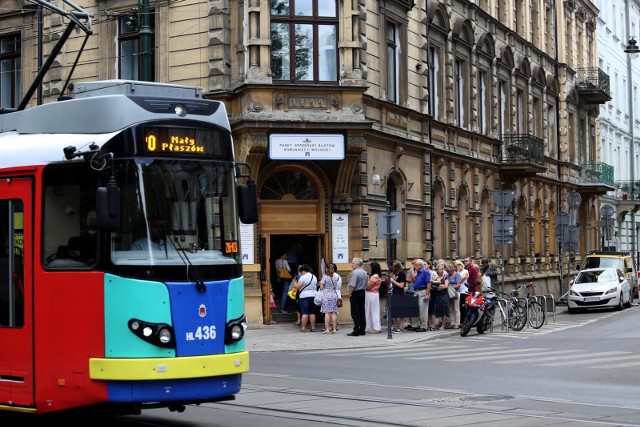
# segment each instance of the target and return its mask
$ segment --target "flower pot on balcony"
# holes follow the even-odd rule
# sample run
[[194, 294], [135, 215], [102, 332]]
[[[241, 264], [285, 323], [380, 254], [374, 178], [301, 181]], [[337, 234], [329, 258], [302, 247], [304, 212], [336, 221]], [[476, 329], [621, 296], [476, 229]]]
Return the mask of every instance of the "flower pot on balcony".
[[622, 199], [624, 200], [628, 200], [628, 196], [627, 194], [623, 194]]

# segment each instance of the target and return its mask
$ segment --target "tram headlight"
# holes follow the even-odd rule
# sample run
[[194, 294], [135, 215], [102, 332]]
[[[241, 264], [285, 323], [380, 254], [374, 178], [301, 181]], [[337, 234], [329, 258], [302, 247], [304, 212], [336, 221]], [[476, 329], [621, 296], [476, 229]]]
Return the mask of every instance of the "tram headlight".
[[172, 342], [173, 340], [173, 336], [172, 331], [168, 328], [161, 328], [158, 333], [158, 338], [162, 344], [168, 344]]
[[131, 332], [135, 334], [136, 336], [149, 343], [160, 347], [169, 348], [175, 348], [175, 342], [172, 326], [162, 323], [156, 323], [148, 322], [138, 319], [130, 319], [128, 322], [128, 326]]
[[239, 318], [229, 321], [226, 326], [225, 337], [225, 344], [227, 345], [232, 344], [241, 340], [244, 336], [245, 332], [247, 328], [247, 323], [246, 318], [247, 317], [243, 316]]
[[181, 104], [176, 104], [174, 108], [174, 112], [179, 116], [181, 117], [185, 117], [187, 113], [187, 110], [185, 106]]

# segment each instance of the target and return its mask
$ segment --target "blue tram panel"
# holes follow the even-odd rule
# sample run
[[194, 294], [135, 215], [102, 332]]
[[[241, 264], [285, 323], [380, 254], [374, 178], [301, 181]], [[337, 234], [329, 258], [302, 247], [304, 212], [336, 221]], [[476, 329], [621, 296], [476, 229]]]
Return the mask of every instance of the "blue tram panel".
[[224, 354], [225, 348], [225, 328], [227, 316], [227, 306], [229, 281], [206, 282], [206, 292], [199, 292], [195, 284], [175, 283], [166, 283], [170, 296], [174, 331], [176, 343], [176, 355], [181, 357], [214, 354]]

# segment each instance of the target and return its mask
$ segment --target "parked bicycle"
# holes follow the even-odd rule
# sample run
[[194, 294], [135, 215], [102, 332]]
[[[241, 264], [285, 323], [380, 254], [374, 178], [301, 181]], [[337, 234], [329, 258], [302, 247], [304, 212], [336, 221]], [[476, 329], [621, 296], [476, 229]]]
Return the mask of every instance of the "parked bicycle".
[[533, 328], [537, 329], [541, 328], [544, 324], [546, 318], [546, 314], [543, 305], [537, 300], [536, 296], [532, 294], [533, 289], [535, 286], [533, 282], [529, 282], [526, 286], [526, 307], [527, 305], [526, 313], [529, 325]]
[[514, 331], [519, 331], [523, 329], [527, 322], [527, 317], [526, 302], [517, 297], [517, 290], [507, 293], [492, 289], [491, 291], [496, 293], [499, 297], [497, 300], [499, 310], [503, 326]]

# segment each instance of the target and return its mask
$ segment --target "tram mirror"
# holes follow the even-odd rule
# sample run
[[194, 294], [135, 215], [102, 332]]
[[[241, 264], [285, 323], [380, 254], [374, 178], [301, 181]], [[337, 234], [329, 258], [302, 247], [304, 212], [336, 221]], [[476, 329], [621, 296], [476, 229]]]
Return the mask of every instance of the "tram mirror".
[[118, 231], [120, 227], [120, 190], [118, 186], [110, 182], [106, 187], [98, 187], [96, 193], [96, 203], [97, 225], [98, 229], [102, 231]]
[[250, 179], [247, 184], [239, 185], [237, 187], [237, 191], [238, 205], [240, 221], [245, 224], [254, 224], [258, 222], [257, 192], [255, 181]]

